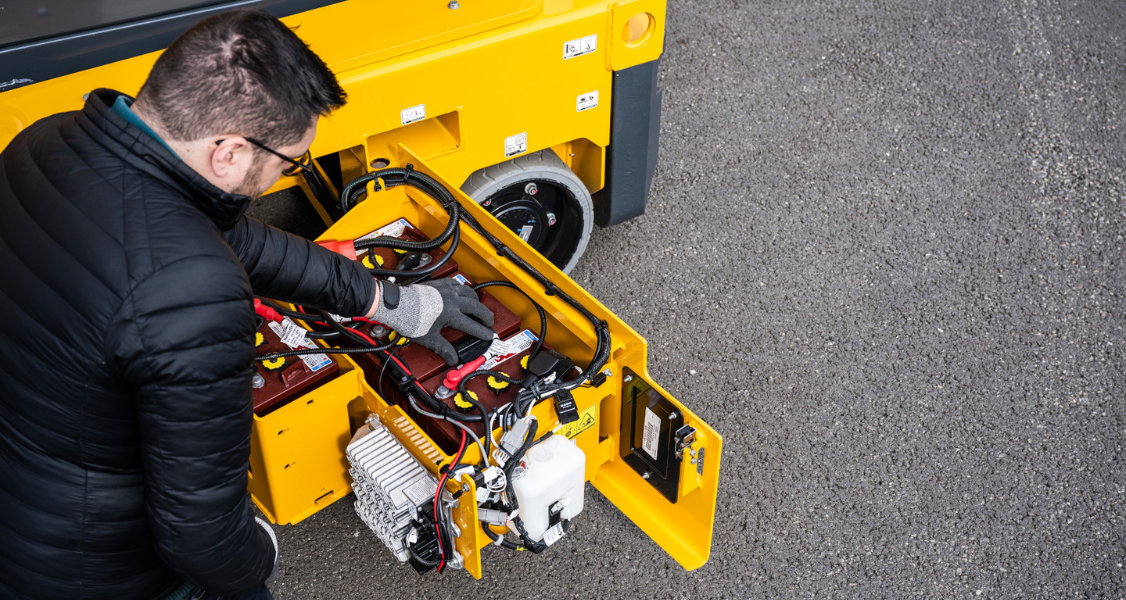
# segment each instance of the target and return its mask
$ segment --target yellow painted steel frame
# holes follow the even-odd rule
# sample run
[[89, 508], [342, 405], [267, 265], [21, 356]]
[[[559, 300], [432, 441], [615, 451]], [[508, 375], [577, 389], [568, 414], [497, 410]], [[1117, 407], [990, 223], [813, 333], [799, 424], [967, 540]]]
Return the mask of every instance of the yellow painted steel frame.
[[[406, 3], [389, 0], [350, 0], [284, 18], [337, 74], [350, 99], [349, 104], [321, 122], [312, 150], [314, 157], [340, 153], [346, 171], [385, 158], [393, 167], [404, 164], [399, 144], [407, 145], [459, 186], [474, 171], [529, 152], [553, 147], [593, 193], [604, 186], [605, 147], [610, 143], [611, 72], [657, 59], [663, 51], [665, 0], [493, 0], [489, 2], [463, 2], [458, 10], [448, 9], [445, 2]], [[135, 95], [159, 53], [153, 53], [0, 93], [0, 147], [6, 146], [16, 133], [44, 116], [81, 108], [85, 92], [104, 86]], [[594, 51], [564, 59], [564, 44], [593, 37]], [[527, 151], [506, 156], [505, 138], [526, 134]], [[579, 112], [576, 98], [597, 91], [597, 106]], [[424, 106], [425, 119], [413, 123], [405, 109]], [[296, 185], [296, 179], [285, 177], [271, 192]], [[629, 19], [639, 15], [646, 28], [639, 30]]]
[[[586, 478], [685, 568], [694, 569], [706, 563], [710, 552], [722, 442], [719, 434], [652, 381], [647, 373], [647, 345], [643, 338], [499, 222], [455, 189], [425, 161], [402, 148], [398, 150], [420, 170], [436, 178], [454, 192], [466, 211], [563, 290], [609, 324], [612, 350], [607, 366], [613, 374], [601, 387], [576, 389], [573, 394], [580, 413], [593, 409], [597, 423], [573, 438], [587, 456]], [[679, 500], [672, 504], [619, 457], [622, 369], [627, 367], [637, 373], [685, 414], [685, 423], [697, 428], [697, 439], [691, 448], [707, 450], [702, 474], [687, 459], [681, 464]], [[528, 275], [496, 252], [481, 235], [463, 225], [461, 241], [455, 257], [461, 270], [475, 281], [502, 279], [513, 282], [543, 306], [548, 316], [548, 343], [581, 363], [592, 357], [597, 339], [590, 323], [578, 311], [546, 292]], [[449, 220], [441, 205], [413, 188], [400, 187], [372, 194], [329, 229], [321, 239], [352, 239], [399, 218], [405, 218], [435, 237]], [[317, 446], [322, 449], [332, 447], [331, 458], [316, 468], [331, 464], [339, 475], [343, 446], [351, 433], [344, 425], [349, 411], [357, 422], [357, 411], [376, 413], [385, 421], [409, 421], [398, 407], [389, 407], [369, 386], [360, 381], [347, 383], [360, 391], [336, 402], [335, 424], [343, 429], [317, 434], [328, 443]], [[461, 503], [453, 515], [463, 533], [457, 540], [457, 548], [467, 559], [467, 570], [476, 577], [481, 576], [479, 550], [491, 542], [476, 525], [476, 507], [473, 501]], [[306, 509], [297, 512], [297, 520], [321, 508], [308, 503], [339, 496], [341, 490], [317, 484], [304, 475], [294, 475], [292, 483], [273, 487], [270, 493], [275, 500], [290, 495], [289, 485], [301, 486]], [[439, 451], [425, 435], [410, 427], [391, 428], [434, 473], [450, 457]], [[516, 292], [494, 287], [494, 294], [519, 315], [527, 326], [536, 327], [535, 309]], [[559, 424], [552, 402], [543, 402], [533, 409], [543, 432]], [[274, 419], [284, 424], [290, 406], [296, 420], [307, 405], [303, 398], [259, 421]], [[294, 447], [296, 466], [284, 464], [290, 457], [264, 459], [277, 470], [300, 468], [303, 449]], [[471, 465], [481, 458], [475, 445], [468, 446], [464, 462]], [[255, 436], [259, 439], [291, 434], [274, 427]], [[340, 408], [358, 396], [363, 403]], [[451, 482], [452, 490], [470, 481]]]

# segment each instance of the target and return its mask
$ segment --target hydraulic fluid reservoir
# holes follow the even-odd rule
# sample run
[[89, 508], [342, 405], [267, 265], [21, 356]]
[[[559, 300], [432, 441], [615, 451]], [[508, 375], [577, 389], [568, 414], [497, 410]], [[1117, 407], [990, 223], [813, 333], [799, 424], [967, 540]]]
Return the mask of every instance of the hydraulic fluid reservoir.
[[561, 521], [573, 519], [583, 509], [585, 470], [585, 453], [563, 435], [553, 435], [545, 441], [532, 447], [525, 456], [525, 470], [523, 476], [514, 478], [512, 485], [518, 500], [519, 512], [528, 535], [534, 541], [546, 540], [549, 545], [562, 536], [563, 530]]

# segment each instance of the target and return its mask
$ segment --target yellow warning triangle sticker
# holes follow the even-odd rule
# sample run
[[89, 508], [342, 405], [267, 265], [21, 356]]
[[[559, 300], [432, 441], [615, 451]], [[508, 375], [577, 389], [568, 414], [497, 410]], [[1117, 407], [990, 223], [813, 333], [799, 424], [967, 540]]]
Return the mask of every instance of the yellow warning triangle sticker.
[[558, 433], [572, 439], [581, 433], [593, 427], [597, 422], [597, 404], [590, 406], [581, 413], [579, 419], [559, 429]]

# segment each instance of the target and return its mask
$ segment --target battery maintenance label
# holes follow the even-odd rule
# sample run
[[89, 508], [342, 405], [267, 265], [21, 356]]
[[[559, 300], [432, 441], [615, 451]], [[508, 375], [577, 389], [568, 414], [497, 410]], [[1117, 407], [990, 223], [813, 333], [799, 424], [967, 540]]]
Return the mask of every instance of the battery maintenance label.
[[653, 411], [646, 407], [642, 443], [642, 449], [656, 461], [658, 458], [661, 423], [660, 419]]
[[597, 422], [597, 403], [581, 412], [578, 420], [560, 428], [557, 433], [565, 436], [569, 439], [573, 439], [578, 435], [592, 428]]
[[491, 370], [510, 358], [530, 348], [539, 338], [526, 329], [504, 340], [495, 339], [485, 354], [487, 361], [478, 369], [485, 370]]
[[384, 226], [374, 231], [356, 239], [356, 241], [371, 239], [383, 236], [390, 237], [398, 237], [402, 236], [407, 228], [413, 227], [411, 223], [404, 218], [400, 219]]
[[[293, 350], [304, 349], [317, 349], [316, 345], [305, 336], [305, 330], [298, 326], [286, 316], [281, 323], [269, 321], [269, 326], [282, 341]], [[300, 355], [301, 359], [311, 371], [315, 372], [331, 364], [331, 359], [323, 354]]]

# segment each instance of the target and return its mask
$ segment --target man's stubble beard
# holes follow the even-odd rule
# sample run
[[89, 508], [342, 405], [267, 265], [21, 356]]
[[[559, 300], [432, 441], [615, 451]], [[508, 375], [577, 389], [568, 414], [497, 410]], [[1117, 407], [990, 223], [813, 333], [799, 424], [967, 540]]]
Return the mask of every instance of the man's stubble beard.
[[261, 196], [266, 190], [259, 188], [259, 183], [263, 169], [264, 160], [260, 157], [256, 157], [250, 168], [248, 170], [243, 182], [232, 192], [235, 194], [249, 196], [253, 201]]

